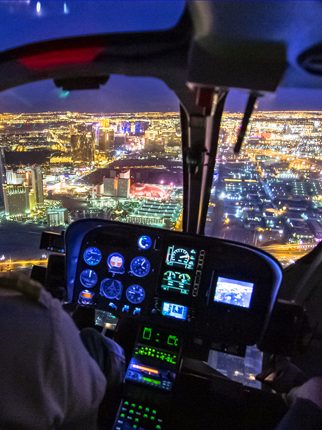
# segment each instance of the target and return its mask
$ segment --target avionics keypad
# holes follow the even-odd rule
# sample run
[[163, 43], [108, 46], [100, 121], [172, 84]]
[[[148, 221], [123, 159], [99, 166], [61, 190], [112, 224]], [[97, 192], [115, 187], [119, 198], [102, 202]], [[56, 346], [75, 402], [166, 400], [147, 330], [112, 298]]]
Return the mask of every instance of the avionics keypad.
[[154, 347], [143, 345], [138, 345], [135, 350], [134, 356], [148, 357], [149, 358], [158, 360], [162, 362], [174, 365], [176, 365], [178, 356], [176, 353], [163, 350]]
[[114, 425], [113, 430], [158, 430], [164, 430], [163, 420], [160, 416], [158, 409], [153, 406], [148, 405], [126, 399], [121, 404], [118, 416]]

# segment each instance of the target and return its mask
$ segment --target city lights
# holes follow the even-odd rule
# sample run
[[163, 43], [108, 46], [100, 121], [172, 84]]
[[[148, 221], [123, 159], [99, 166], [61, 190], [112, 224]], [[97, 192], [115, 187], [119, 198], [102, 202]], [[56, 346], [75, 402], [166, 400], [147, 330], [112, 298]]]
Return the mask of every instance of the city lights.
[[[67, 112], [42, 112], [44, 113], [0, 114], [0, 169], [2, 210], [0, 221], [8, 235], [9, 244], [12, 229], [22, 229], [22, 236], [28, 231], [36, 244], [28, 251], [30, 260], [43, 259], [42, 254], [36, 253], [41, 230], [47, 228], [63, 230], [69, 223], [78, 219], [93, 217], [174, 229], [182, 229], [182, 185], [183, 179], [181, 150], [180, 119], [178, 113], [134, 113], [102, 114]], [[318, 112], [258, 112], [253, 117], [242, 153], [237, 158], [232, 151], [242, 114], [226, 113], [223, 120], [216, 167], [214, 174], [206, 226], [206, 234], [259, 246], [276, 256], [284, 264], [289, 264], [313, 248], [322, 237], [322, 200], [320, 139], [322, 114]], [[0, 270], [8, 270], [9, 264], [16, 268], [19, 260], [26, 266], [26, 250], [13, 259], [7, 249], [0, 249], [6, 259], [1, 260]]]

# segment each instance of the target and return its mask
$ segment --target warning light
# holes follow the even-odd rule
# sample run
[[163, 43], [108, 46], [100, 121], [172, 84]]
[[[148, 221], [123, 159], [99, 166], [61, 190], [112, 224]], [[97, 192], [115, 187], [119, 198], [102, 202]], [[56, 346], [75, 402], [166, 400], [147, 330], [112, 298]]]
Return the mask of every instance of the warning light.
[[82, 47], [66, 49], [54, 50], [43, 52], [36, 54], [23, 56], [19, 60], [21, 64], [29, 69], [39, 71], [57, 67], [61, 67], [71, 65], [79, 65], [89, 63], [93, 61], [103, 50], [103, 47], [93, 46], [88, 47]]

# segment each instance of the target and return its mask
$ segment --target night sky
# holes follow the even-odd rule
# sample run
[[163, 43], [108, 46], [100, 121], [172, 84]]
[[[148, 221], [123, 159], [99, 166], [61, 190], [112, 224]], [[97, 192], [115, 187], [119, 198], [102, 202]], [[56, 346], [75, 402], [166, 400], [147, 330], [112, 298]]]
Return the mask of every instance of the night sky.
[[[168, 28], [176, 23], [184, 8], [184, 0], [87, 0], [51, 0], [47, 1], [25, 0], [0, 0], [0, 49], [4, 50], [32, 42], [73, 35], [123, 31], [136, 31]], [[0, 93], [0, 111], [5, 112], [36, 112], [52, 110], [68, 110], [94, 112], [174, 111], [178, 110], [178, 100], [163, 82], [149, 78], [131, 78], [119, 76], [112, 76], [107, 85], [96, 91], [84, 91], [67, 94], [58, 90], [52, 82], [40, 82], [27, 85]], [[321, 91], [307, 90], [279, 90], [277, 94], [261, 99], [259, 109], [285, 110], [300, 109], [321, 109]], [[245, 103], [245, 95], [235, 92], [228, 100], [227, 106], [229, 110], [242, 111]]]

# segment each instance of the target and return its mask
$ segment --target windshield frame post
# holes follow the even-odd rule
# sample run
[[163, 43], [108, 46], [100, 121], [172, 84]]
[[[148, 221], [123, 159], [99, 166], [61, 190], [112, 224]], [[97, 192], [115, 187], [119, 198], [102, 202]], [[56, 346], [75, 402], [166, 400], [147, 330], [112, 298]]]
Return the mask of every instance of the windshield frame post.
[[[213, 174], [215, 165], [221, 120], [225, 103], [226, 97], [228, 93], [227, 89], [205, 88], [197, 88], [192, 85], [177, 93], [177, 95], [181, 103], [181, 117], [184, 179], [183, 182], [184, 186], [183, 231], [195, 234], [195, 233], [203, 235], [205, 226]], [[206, 97], [201, 96], [203, 91]]]

